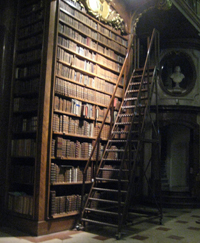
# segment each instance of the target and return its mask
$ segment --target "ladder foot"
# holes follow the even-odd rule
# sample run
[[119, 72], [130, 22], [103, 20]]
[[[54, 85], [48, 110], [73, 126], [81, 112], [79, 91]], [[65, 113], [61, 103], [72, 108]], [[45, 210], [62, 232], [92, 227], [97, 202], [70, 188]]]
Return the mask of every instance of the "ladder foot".
[[78, 224], [77, 223], [76, 228], [77, 231], [85, 229], [83, 228], [85, 227], [81, 224]]
[[120, 240], [121, 238], [121, 232], [120, 232], [116, 234], [116, 240]]

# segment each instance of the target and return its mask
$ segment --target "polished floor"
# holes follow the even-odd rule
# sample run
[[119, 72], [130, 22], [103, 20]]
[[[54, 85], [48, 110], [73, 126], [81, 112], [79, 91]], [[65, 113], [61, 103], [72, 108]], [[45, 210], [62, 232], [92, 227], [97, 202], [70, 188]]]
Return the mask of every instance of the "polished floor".
[[56, 243], [98, 243], [102, 242], [107, 243], [117, 242], [122, 243], [122, 242], [131, 243], [139, 243], [143, 242], [148, 243], [195, 243], [200, 243], [200, 209], [163, 209], [163, 222], [161, 226], [159, 223], [159, 218], [142, 214], [133, 214], [132, 223], [126, 227], [123, 231], [122, 237], [118, 241], [116, 238], [114, 229], [112, 229], [105, 227], [90, 226], [83, 230], [76, 230], [64, 231], [57, 233], [47, 235], [43, 236], [34, 237], [18, 231], [5, 227], [0, 227], [0, 243], [8, 242], [13, 243], [29, 243], [33, 242]]

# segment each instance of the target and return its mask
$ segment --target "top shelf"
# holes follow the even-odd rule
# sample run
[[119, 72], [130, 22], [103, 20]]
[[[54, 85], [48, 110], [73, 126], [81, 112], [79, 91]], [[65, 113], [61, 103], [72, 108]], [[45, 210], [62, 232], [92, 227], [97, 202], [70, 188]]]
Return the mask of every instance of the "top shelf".
[[75, 6], [68, 1], [64, 0], [65, 1], [60, 1], [60, 7], [62, 11], [68, 14], [69, 14], [75, 19], [79, 21], [81, 20], [82, 23], [87, 26], [107, 37], [109, 37], [111, 40], [116, 42], [126, 47], [127, 49], [128, 42], [126, 37], [122, 37], [120, 33], [117, 32], [119, 31], [113, 30], [110, 26], [106, 26], [102, 24], [102, 23], [85, 12], [76, 8]]

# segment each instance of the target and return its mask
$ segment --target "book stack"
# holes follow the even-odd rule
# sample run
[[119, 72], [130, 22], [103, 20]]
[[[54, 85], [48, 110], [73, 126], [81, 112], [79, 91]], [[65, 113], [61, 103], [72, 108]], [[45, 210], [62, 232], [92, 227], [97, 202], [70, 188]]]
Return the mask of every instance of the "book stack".
[[[50, 180], [51, 178], [51, 183], [61, 183], [68, 182], [66, 183], [78, 182], [82, 182], [83, 180], [83, 168], [78, 167], [80, 166], [75, 167], [70, 165], [58, 165], [54, 163], [51, 163], [51, 175]], [[91, 167], [89, 167], [87, 173], [86, 181], [91, 181]]]
[[8, 195], [8, 210], [18, 213], [31, 216], [33, 215], [33, 197], [23, 192], [19, 192], [15, 191], [16, 192], [9, 192]]
[[57, 158], [61, 158], [63, 153], [62, 154], [63, 146], [63, 138], [61, 137], [56, 137], [56, 151], [55, 149], [56, 153], [56, 156]]
[[51, 196], [51, 201], [50, 212], [51, 216], [53, 216], [57, 214], [64, 214], [78, 211], [80, 209], [81, 201], [81, 197], [80, 195], [76, 195], [60, 196], [56, 196], [56, 191], [52, 191], [50, 192]]
[[36, 151], [36, 144], [35, 139], [13, 139], [11, 145], [11, 155], [15, 157], [15, 156], [24, 157], [35, 157]]

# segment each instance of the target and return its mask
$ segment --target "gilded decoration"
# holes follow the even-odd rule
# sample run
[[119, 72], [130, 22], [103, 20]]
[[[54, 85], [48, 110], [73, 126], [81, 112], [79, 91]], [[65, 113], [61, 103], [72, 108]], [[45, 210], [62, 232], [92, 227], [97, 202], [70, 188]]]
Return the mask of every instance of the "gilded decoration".
[[124, 32], [124, 22], [123, 20], [117, 12], [111, 7], [110, 2], [113, 0], [75, 0], [73, 1], [77, 1], [83, 4], [86, 8], [89, 13], [99, 20], [107, 24], [111, 25], [116, 29], [118, 29]]
[[157, 1], [157, 6], [156, 7], [161, 10], [167, 10], [171, 9], [172, 5], [172, 1], [170, 0], [161, 0]]

